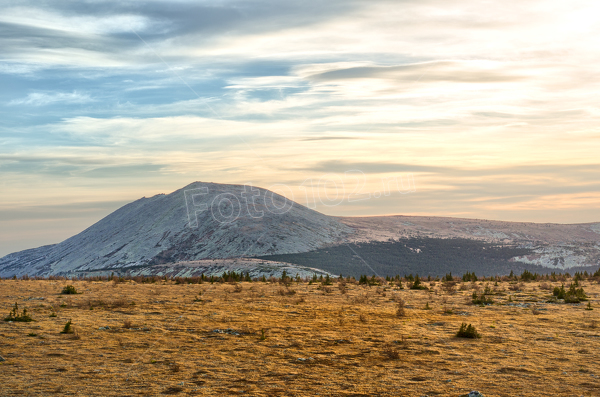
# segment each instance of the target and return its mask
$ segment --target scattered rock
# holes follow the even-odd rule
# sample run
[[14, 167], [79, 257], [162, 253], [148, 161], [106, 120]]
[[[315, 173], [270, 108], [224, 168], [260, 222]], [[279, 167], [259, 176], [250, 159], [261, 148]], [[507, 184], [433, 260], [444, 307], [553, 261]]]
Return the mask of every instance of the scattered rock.
[[505, 305], [515, 307], [527, 308], [532, 305], [528, 303], [508, 303]]
[[104, 326], [106, 327], [99, 327], [99, 330], [108, 330], [112, 329], [108, 326]]
[[6, 361], [1, 355], [0, 358], [0, 362], [2, 362]]
[[213, 330], [212, 332], [216, 333], [225, 334], [223, 333], [237, 336], [241, 335], [240, 334], [240, 333], [232, 329], [229, 328], [224, 330], [218, 329]]

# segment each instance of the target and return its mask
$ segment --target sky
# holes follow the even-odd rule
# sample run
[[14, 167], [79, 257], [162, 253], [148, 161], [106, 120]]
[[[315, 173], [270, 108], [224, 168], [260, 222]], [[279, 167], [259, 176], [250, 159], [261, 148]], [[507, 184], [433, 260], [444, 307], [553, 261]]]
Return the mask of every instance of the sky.
[[271, 189], [327, 214], [348, 216], [398, 214], [442, 216], [536, 222], [579, 223], [600, 221], [600, 108], [597, 94], [600, 87], [600, 3], [596, 1], [469, 1], [465, 0], [325, 1], [65, 1], [0, 1], [0, 255], [61, 241], [79, 232], [126, 203], [142, 197], [171, 192], [196, 181], [252, 185]]

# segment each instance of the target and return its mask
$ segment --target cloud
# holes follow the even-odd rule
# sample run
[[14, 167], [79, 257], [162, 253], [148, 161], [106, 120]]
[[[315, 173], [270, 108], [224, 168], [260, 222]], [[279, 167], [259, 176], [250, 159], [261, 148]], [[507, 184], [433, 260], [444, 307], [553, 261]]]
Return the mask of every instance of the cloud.
[[79, 175], [80, 177], [89, 178], [128, 178], [133, 177], [140, 178], [138, 177], [152, 178], [152, 174], [160, 171], [165, 168], [165, 165], [155, 164], [135, 164], [131, 165], [119, 165], [108, 167], [95, 168], [84, 172]]
[[502, 83], [522, 80], [526, 77], [505, 71], [506, 65], [498, 63], [475, 61], [437, 61], [431, 62], [392, 66], [367, 66], [338, 69], [308, 76], [308, 79], [319, 82], [360, 79], [408, 80], [417, 82], [432, 82], [445, 81], [471, 83]]
[[55, 93], [42, 93], [38, 92], [29, 94], [26, 98], [12, 100], [7, 104], [12, 105], [20, 105], [43, 106], [57, 103], [74, 104], [82, 104], [92, 102], [95, 100], [88, 94], [83, 94], [76, 91], [70, 93], [59, 92]]
[[[597, 101], [600, 48], [599, 2], [583, 0], [575, 4], [550, 0], [479, 2], [473, 0], [331, 1], [284, 2], [276, 0], [173, 1], [159, 0], [148, 2], [68, 1], [45, 3], [26, 0], [0, 5], [0, 169], [3, 187], [0, 206], [7, 211], [42, 200], [49, 205], [75, 202], [127, 200], [180, 188], [193, 180], [233, 183], [249, 182], [266, 187], [276, 182], [288, 183], [302, 199], [309, 179], [316, 183], [324, 175], [358, 169], [365, 173], [367, 192], [381, 191], [381, 179], [413, 172], [418, 187], [415, 193], [320, 209], [338, 215], [409, 213], [538, 220], [587, 221], [600, 213], [597, 195], [600, 111]], [[46, 232], [55, 241], [56, 222]], [[53, 207], [38, 210], [51, 218]]]

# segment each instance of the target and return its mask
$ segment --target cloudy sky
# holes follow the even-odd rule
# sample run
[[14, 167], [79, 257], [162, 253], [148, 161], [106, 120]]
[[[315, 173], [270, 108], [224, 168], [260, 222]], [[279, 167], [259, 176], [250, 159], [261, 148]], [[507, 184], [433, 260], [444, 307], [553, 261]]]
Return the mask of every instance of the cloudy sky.
[[[318, 210], [334, 215], [408, 214], [569, 223], [600, 221], [600, 51], [599, 1], [464, 1], [460, 0], [330, 1], [89, 1], [20, 1], [0, 3], [0, 255], [62, 240], [77, 233], [125, 203], [144, 196], [170, 192], [197, 180], [271, 187], [306, 205], [314, 193]], [[391, 187], [390, 195], [381, 194], [384, 184]]]

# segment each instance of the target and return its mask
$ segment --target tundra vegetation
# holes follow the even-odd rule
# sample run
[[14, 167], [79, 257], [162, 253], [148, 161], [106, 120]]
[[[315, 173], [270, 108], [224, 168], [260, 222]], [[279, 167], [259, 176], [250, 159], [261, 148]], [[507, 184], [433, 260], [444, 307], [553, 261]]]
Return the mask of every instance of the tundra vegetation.
[[[190, 278], [109, 276], [86, 278], [24, 278], [0, 280], [0, 326], [1, 386], [3, 395], [69, 395], [104, 396], [181, 394], [205, 396], [242, 394], [255, 396], [372, 395], [462, 395], [477, 389], [485, 395], [596, 395], [600, 393], [600, 310], [594, 310], [599, 304], [600, 272], [541, 275], [529, 272], [498, 277], [480, 277], [470, 270], [459, 277], [449, 273], [442, 277], [415, 275], [299, 278], [293, 275], [253, 278], [247, 273], [228, 273]], [[77, 294], [62, 294], [65, 286], [72, 286]]]

